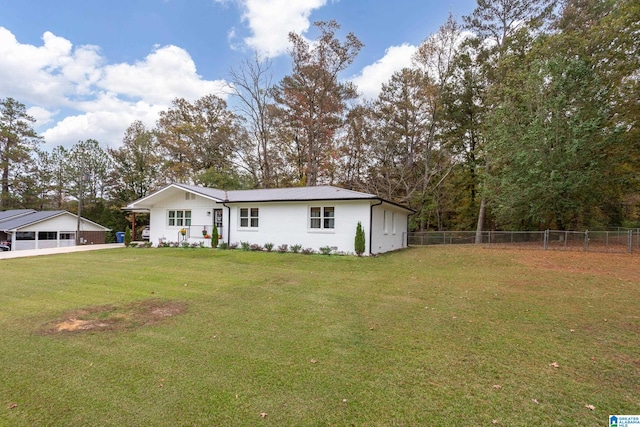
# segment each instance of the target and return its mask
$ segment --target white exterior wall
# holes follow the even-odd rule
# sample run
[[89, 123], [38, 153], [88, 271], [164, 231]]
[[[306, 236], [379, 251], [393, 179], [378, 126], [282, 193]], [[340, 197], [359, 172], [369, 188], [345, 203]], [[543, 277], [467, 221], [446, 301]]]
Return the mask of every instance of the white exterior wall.
[[373, 223], [371, 252], [375, 254], [391, 251], [407, 247], [406, 243], [407, 221], [408, 215], [405, 211], [387, 203], [380, 205], [373, 206]]
[[[282, 244], [293, 245], [299, 244], [304, 248], [311, 248], [317, 252], [320, 247], [328, 246], [339, 252], [354, 253], [354, 243], [357, 221], [361, 222], [366, 232], [369, 226], [370, 210], [370, 201], [338, 201], [246, 203], [230, 204], [231, 208], [230, 228], [231, 234], [231, 243], [247, 242], [260, 244], [273, 243], [275, 248]], [[310, 207], [335, 207], [335, 229], [310, 229]], [[254, 229], [239, 227], [240, 208], [259, 208], [259, 227]]]
[[[222, 204], [218, 204], [211, 200], [201, 196], [195, 195], [195, 199], [185, 199], [185, 192], [176, 192], [154, 206], [150, 211], [150, 236], [149, 241], [155, 245], [162, 240], [169, 242], [178, 242], [184, 240], [180, 233], [181, 226], [168, 226], [168, 212], [171, 210], [191, 210], [191, 227], [185, 227], [188, 232], [184, 239], [190, 243], [201, 242], [209, 244], [210, 240], [203, 238], [202, 231], [205, 227], [210, 234], [213, 229], [213, 209], [223, 209], [223, 230], [218, 230], [226, 242], [226, 224], [227, 210]], [[206, 214], [210, 211], [210, 215]]]
[[[407, 211], [387, 203], [377, 206], [378, 200], [331, 201], [257, 202], [229, 203], [225, 206], [210, 199], [189, 193], [189, 198], [185, 197], [186, 191], [177, 191], [160, 200], [150, 208], [150, 242], [157, 246], [160, 241], [173, 242], [181, 242], [184, 238], [180, 234], [181, 226], [168, 226], [168, 211], [173, 210], [191, 210], [191, 227], [185, 227], [188, 231], [185, 241], [192, 243], [204, 242], [208, 246], [210, 241], [202, 237], [202, 230], [204, 226], [210, 233], [213, 229], [214, 209], [222, 209], [223, 227], [218, 231], [221, 236], [220, 242], [235, 243], [246, 242], [263, 246], [267, 243], [274, 243], [274, 249], [283, 244], [290, 246], [299, 244], [304, 248], [310, 248], [317, 252], [320, 247], [328, 246], [339, 252], [354, 253], [354, 242], [357, 223], [361, 222], [366, 235], [365, 254], [386, 252], [406, 247]], [[333, 229], [310, 229], [310, 207], [335, 207], [335, 225]], [[241, 208], [259, 208], [258, 228], [240, 227], [240, 212]], [[383, 224], [385, 210], [387, 214], [387, 228], [386, 233]], [[373, 228], [369, 227], [373, 208]]]
[[[36, 240], [16, 240], [14, 233], [12, 237], [12, 250], [42, 249], [49, 248], [75, 246], [75, 238], [70, 240], [59, 240], [59, 233], [73, 233], [74, 237], [78, 226], [77, 221], [77, 217], [69, 214], [64, 214], [16, 230], [22, 232], [35, 232], [36, 236]], [[90, 222], [81, 221], [80, 231], [104, 231], [104, 229]], [[46, 232], [58, 232], [58, 240], [38, 240], [37, 232]]]

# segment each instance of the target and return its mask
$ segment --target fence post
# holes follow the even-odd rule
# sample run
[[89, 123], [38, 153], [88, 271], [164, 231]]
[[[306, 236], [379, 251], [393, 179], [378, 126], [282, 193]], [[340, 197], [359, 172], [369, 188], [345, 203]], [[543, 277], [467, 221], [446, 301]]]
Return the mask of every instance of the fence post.
[[543, 240], [543, 249], [546, 250], [548, 249], [548, 235], [549, 231], [548, 229], [544, 231]]
[[588, 251], [589, 243], [589, 233], [587, 229], [584, 234], [584, 243], [583, 248], [586, 253]]
[[633, 230], [628, 230], [628, 253], [633, 253]]

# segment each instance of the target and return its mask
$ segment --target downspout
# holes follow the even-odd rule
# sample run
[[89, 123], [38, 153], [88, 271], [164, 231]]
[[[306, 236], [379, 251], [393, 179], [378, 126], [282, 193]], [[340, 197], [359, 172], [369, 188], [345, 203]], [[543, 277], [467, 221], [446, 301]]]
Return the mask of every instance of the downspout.
[[370, 207], [370, 222], [369, 243], [369, 254], [373, 256], [372, 249], [372, 245], [373, 225], [373, 207], [376, 206], [383, 204], [383, 200], [381, 200], [376, 204], [372, 204]]

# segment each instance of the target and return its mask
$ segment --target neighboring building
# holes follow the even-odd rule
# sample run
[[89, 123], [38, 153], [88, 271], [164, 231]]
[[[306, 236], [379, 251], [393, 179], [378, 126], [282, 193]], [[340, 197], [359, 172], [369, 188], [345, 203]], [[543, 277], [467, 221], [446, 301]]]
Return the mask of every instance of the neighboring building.
[[[361, 222], [366, 234], [366, 253], [375, 254], [405, 248], [409, 216], [414, 212], [405, 207], [370, 194], [329, 186], [227, 191], [181, 184], [172, 184], [154, 193], [131, 203], [123, 209], [131, 211], [150, 213], [150, 242], [156, 244], [161, 241], [175, 242], [180, 241], [196, 242], [204, 240], [203, 231], [210, 233], [216, 224], [221, 241], [229, 243], [247, 242], [262, 245], [272, 242], [276, 247], [282, 244], [292, 245], [297, 244], [316, 250], [328, 246], [339, 252], [354, 253], [354, 242], [357, 223]], [[180, 231], [184, 228], [187, 233], [183, 236]]]
[[106, 233], [110, 229], [83, 218], [78, 223], [78, 216], [64, 210], [50, 211], [38, 211], [29, 209], [17, 210], [0, 211], [0, 240], [10, 242], [12, 250], [40, 249], [60, 247], [75, 246], [78, 238], [80, 244], [105, 244]]

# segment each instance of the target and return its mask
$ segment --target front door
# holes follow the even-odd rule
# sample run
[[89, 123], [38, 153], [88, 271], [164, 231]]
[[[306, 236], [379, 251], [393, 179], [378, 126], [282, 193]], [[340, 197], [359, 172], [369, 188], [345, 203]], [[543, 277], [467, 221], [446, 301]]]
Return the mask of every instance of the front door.
[[215, 209], [213, 210], [214, 218], [214, 223], [218, 230], [218, 235], [222, 235], [223, 215], [223, 210], [221, 209]]

